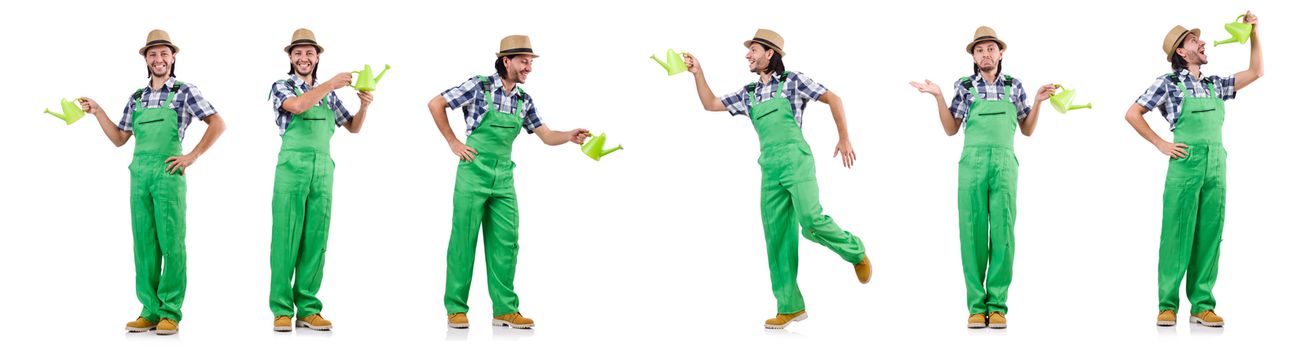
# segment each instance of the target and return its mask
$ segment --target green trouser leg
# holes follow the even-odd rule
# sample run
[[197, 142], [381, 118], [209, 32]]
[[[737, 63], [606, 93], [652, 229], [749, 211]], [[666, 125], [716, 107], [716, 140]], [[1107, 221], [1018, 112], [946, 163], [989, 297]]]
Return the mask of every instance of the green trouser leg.
[[798, 224], [801, 228], [802, 236], [835, 252], [844, 260], [853, 264], [861, 262], [865, 255], [865, 249], [859, 238], [843, 230], [828, 216], [823, 214], [819, 199], [813, 158], [807, 146], [800, 145], [789, 150], [763, 152], [760, 162], [762, 169], [761, 207], [773, 292], [777, 301], [778, 313], [787, 314], [805, 310], [804, 301], [796, 281], [798, 265]]
[[1158, 267], [1159, 297], [1159, 310], [1179, 310], [1179, 283], [1187, 276], [1186, 289], [1193, 314], [1216, 308], [1212, 290], [1217, 278], [1219, 251], [1225, 213], [1226, 179], [1226, 152], [1220, 145], [1191, 145], [1187, 158], [1170, 160], [1163, 200], [1164, 207]]
[[285, 151], [280, 153], [276, 172], [273, 204], [273, 223], [270, 260], [271, 271], [270, 298], [270, 308], [274, 315], [304, 317], [319, 313], [322, 309], [322, 302], [316, 297], [321, 285], [330, 222], [334, 164], [326, 153]]
[[981, 147], [966, 147], [963, 151], [958, 174], [958, 207], [962, 262], [967, 292], [967, 306], [971, 314], [994, 312], [1008, 313], [1006, 302], [1011, 281], [1014, 252], [1014, 228], [1016, 216], [1017, 162], [1012, 151], [1007, 148]]
[[152, 157], [136, 156], [130, 167], [131, 177], [130, 201], [131, 205], [137, 297], [143, 306], [140, 316], [155, 322], [162, 318], [181, 321], [181, 306], [185, 297], [186, 281], [185, 221], [186, 205], [186, 178], [178, 174], [169, 175], [165, 171], [165, 157]]
[[492, 300], [494, 316], [518, 312], [519, 301], [514, 289], [514, 280], [517, 263], [518, 241], [518, 223], [517, 196], [514, 190], [512, 173], [513, 165], [509, 160], [480, 155], [473, 162], [462, 162], [458, 170], [453, 202], [452, 230], [447, 250], [447, 262], [445, 304], [447, 313], [465, 313], [469, 310], [467, 302], [470, 288], [480, 227], [483, 233], [484, 248], [489, 292]]

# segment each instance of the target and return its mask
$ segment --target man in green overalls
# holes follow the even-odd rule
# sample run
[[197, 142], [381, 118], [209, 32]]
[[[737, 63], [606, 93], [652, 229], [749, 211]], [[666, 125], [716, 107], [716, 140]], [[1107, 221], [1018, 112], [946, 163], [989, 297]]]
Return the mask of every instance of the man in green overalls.
[[783, 65], [783, 38], [773, 30], [759, 29], [753, 38], [744, 42], [749, 71], [758, 75], [759, 81], [750, 83], [736, 92], [717, 98], [706, 82], [699, 61], [690, 54], [684, 54], [685, 63], [694, 77], [700, 100], [707, 111], [727, 111], [734, 115], [748, 115], [759, 137], [761, 175], [761, 213], [767, 249], [773, 293], [777, 301], [777, 315], [765, 321], [765, 328], [780, 329], [806, 318], [805, 305], [797, 284], [798, 260], [798, 225], [802, 236], [831, 250], [853, 266], [859, 282], [869, 283], [871, 269], [864, 245], [858, 237], [840, 228], [831, 217], [824, 214], [819, 201], [814, 158], [801, 130], [802, 114], [809, 100], [817, 100], [829, 105], [837, 127], [839, 139], [833, 156], [841, 154], [843, 165], [850, 168], [857, 157], [848, 137], [845, 114], [841, 100], [836, 94], [799, 72], [788, 72]]
[[[590, 134], [588, 130], [553, 131], [541, 122], [532, 99], [520, 86], [525, 83], [535, 58], [529, 38], [523, 35], [511, 35], [502, 39], [495, 63], [497, 75], [473, 77], [433, 98], [428, 107], [438, 128], [453, 152], [460, 160], [454, 189], [452, 227], [447, 253], [445, 303], [449, 326], [453, 328], [468, 328], [467, 301], [471, 282], [479, 229], [482, 228], [489, 291], [493, 306], [493, 326], [507, 326], [515, 328], [532, 328], [534, 321], [520, 314], [518, 297], [513, 288], [518, 248], [518, 211], [513, 172], [515, 165], [511, 156], [512, 145], [521, 128], [538, 136], [543, 143], [554, 146], [570, 142], [581, 144]], [[459, 141], [449, 125], [446, 108], [463, 108], [466, 125], [466, 142]]]
[[[1226, 192], [1227, 152], [1222, 144], [1221, 131], [1225, 116], [1224, 100], [1236, 98], [1236, 92], [1263, 76], [1263, 59], [1256, 26], [1258, 18], [1249, 12], [1244, 15], [1244, 22], [1252, 25], [1249, 69], [1227, 77], [1201, 75], [1200, 66], [1208, 63], [1204, 41], [1200, 40], [1200, 30], [1175, 26], [1164, 39], [1162, 48], [1173, 72], [1161, 76], [1130, 106], [1125, 118], [1138, 134], [1153, 144], [1163, 154], [1170, 158], [1163, 197], [1163, 208], [1158, 267], [1158, 326], [1174, 326], [1179, 303], [1179, 284], [1184, 281], [1191, 306], [1190, 321], [1211, 327], [1222, 327], [1225, 321], [1214, 312], [1215, 302], [1212, 292], [1218, 270], [1218, 259], [1225, 214]], [[1142, 115], [1157, 108], [1170, 125], [1174, 135], [1173, 142], [1166, 141], [1148, 126]]]
[[331, 138], [337, 127], [343, 126], [352, 133], [359, 133], [373, 98], [371, 92], [357, 92], [361, 105], [357, 114], [351, 115], [333, 91], [351, 84], [351, 73], [341, 72], [322, 84], [317, 85], [317, 67], [323, 47], [318, 44], [312, 31], [302, 28], [294, 32], [290, 43], [283, 50], [288, 53], [291, 66], [288, 78], [274, 82], [270, 94], [282, 141], [275, 174], [270, 262], [271, 280], [269, 306], [274, 315], [274, 331], [292, 331], [292, 314], [296, 316], [295, 325], [316, 330], [331, 330], [332, 323], [320, 315], [322, 304], [316, 295], [322, 280], [331, 211], [334, 164], [329, 151]]
[[[143, 308], [137, 319], [126, 324], [126, 329], [131, 332], [142, 332], [154, 329], [158, 335], [175, 334], [182, 317], [181, 310], [186, 288], [186, 253], [185, 249], [186, 213], [186, 170], [209, 149], [226, 128], [223, 120], [195, 85], [176, 81], [174, 71], [175, 56], [180, 50], [171, 41], [168, 34], [160, 29], [148, 33], [146, 44], [138, 51], [144, 58], [150, 79], [148, 86], [133, 93], [118, 124], [111, 121], [97, 102], [87, 97], [80, 97], [83, 109], [95, 115], [103, 131], [115, 146], [121, 146], [135, 135], [134, 157], [130, 166], [130, 197], [135, 261], [136, 291]], [[193, 118], [209, 124], [202, 138], [190, 153], [182, 154], [181, 140]]]
[[990, 27], [980, 25], [965, 50], [973, 56], [975, 74], [957, 80], [951, 106], [947, 104], [938, 85], [928, 81], [911, 83], [915, 88], [936, 98], [939, 118], [948, 137], [954, 135], [965, 125], [965, 141], [958, 167], [958, 220], [963, 270], [966, 283], [969, 328], [1006, 328], [1007, 298], [1013, 266], [1018, 162], [1013, 152], [1014, 136], [1017, 127], [1024, 136], [1031, 136], [1036, 126], [1042, 102], [1049, 98], [1055, 86], [1050, 84], [1042, 86], [1039, 90], [1032, 108], [1026, 105], [1027, 96], [1020, 80], [1001, 73], [1001, 59], [1007, 46]]

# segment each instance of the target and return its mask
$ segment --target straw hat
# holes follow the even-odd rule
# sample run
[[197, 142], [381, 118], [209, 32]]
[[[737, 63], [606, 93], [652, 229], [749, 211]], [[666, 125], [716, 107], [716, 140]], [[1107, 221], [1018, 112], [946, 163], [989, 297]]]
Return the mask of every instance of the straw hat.
[[1190, 33], [1196, 36], [1200, 37], [1200, 29], [1195, 28], [1190, 30], [1188, 30], [1181, 26], [1176, 25], [1168, 32], [1164, 39], [1162, 48], [1166, 56], [1167, 61], [1170, 61], [1172, 56], [1177, 48], [1181, 46], [1184, 38]]
[[976, 45], [981, 42], [988, 41], [996, 42], [1001, 50], [1005, 50], [1007, 46], [997, 35], [993, 29], [987, 26], [981, 26], [977, 28], [972, 41], [966, 45], [966, 49], [967, 53], [973, 54], [973, 50]]
[[524, 35], [511, 35], [503, 38], [500, 42], [500, 49], [495, 56], [499, 57], [512, 56], [525, 54], [530, 55], [535, 58], [540, 57], [534, 53], [528, 36]]
[[180, 52], [180, 49], [172, 43], [168, 33], [159, 29], [151, 30], [147, 37], [145, 45], [139, 49], [139, 53], [143, 56], [150, 47], [162, 45], [170, 47], [174, 54]]
[[324, 48], [317, 43], [314, 33], [310, 29], [301, 28], [294, 31], [290, 43], [283, 50], [289, 54], [293, 47], [303, 45], [310, 45], [315, 47], [319, 53], [324, 52]]
[[766, 29], [758, 29], [753, 38], [744, 42], [744, 45], [749, 49], [752, 43], [758, 43], [777, 52], [780, 56], [784, 56], [784, 39], [777, 33], [771, 30]]

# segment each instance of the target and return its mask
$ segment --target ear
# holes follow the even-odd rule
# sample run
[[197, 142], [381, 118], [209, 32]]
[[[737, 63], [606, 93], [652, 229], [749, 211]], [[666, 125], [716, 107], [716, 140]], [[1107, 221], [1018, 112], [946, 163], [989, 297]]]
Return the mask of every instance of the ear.
[[1186, 62], [1188, 57], [1187, 54], [1187, 50], [1184, 49], [1183, 46], [1179, 46], [1181, 47], [1176, 48], [1176, 54], [1177, 54], [1181, 57], [1183, 57]]

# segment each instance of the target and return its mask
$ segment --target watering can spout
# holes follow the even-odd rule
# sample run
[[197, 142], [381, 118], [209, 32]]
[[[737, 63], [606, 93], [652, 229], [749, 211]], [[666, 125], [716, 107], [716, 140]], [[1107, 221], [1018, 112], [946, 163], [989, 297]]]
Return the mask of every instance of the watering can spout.
[[390, 65], [389, 64], [385, 64], [384, 68], [374, 79], [375, 83], [381, 80], [385, 73], [390, 69]]
[[77, 103], [80, 99], [74, 99], [71, 101], [67, 99], [62, 99], [60, 103], [62, 113], [53, 112], [48, 107], [44, 112], [65, 121], [68, 126], [79, 120], [86, 114]]
[[603, 157], [613, 152], [623, 149], [622, 145], [609, 149], [605, 149], [606, 135], [603, 133], [590, 139], [584, 143], [581, 147], [582, 152], [590, 158], [598, 161]]
[[617, 145], [619, 146], [609, 149], [605, 150], [601, 155], [602, 156], [604, 156], [616, 151], [623, 149], [622, 145]]
[[668, 71], [669, 69], [669, 65], [664, 62], [660, 61], [655, 54], [654, 54], [649, 57], [657, 63], [663, 68]]
[[43, 111], [46, 113], [54, 116], [61, 119], [64, 119], [65, 117], [64, 115], [59, 113], [53, 112], [48, 108]]

